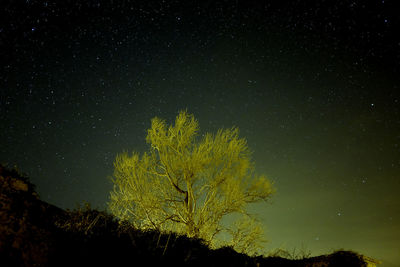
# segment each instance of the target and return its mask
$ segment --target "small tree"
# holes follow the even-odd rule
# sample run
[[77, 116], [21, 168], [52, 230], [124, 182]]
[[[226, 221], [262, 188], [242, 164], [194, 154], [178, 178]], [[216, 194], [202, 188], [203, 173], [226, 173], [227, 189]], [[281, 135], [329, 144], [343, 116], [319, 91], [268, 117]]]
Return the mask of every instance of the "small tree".
[[[223, 232], [230, 234], [232, 239], [227, 245], [231, 245], [240, 252], [249, 253], [255, 253], [262, 240], [262, 228], [246, 210], [247, 204], [268, 200], [274, 190], [270, 182], [263, 176], [255, 176], [253, 165], [250, 159], [250, 153], [245, 139], [239, 137], [237, 128], [220, 130], [214, 135], [208, 133], [198, 139], [199, 126], [194, 117], [183, 110], [176, 118], [175, 125], [167, 127], [166, 122], [156, 117], [152, 119], [146, 140], [151, 146], [149, 151], [141, 156], [134, 152], [130, 155], [124, 153], [117, 155], [114, 164], [115, 168], [113, 180], [114, 188], [110, 197], [109, 207], [112, 213], [122, 220], [128, 220], [140, 229], [156, 229], [162, 231], [173, 231], [192, 237], [202, 238], [212, 246], [218, 245], [216, 235]], [[241, 221], [229, 224], [223, 224], [221, 219], [230, 214], [238, 214]]]

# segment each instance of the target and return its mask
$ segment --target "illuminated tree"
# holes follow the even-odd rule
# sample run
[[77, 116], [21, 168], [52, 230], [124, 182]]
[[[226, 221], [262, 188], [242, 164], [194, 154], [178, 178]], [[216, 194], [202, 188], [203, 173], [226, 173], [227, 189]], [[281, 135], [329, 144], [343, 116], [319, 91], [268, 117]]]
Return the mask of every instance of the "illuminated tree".
[[[182, 110], [176, 118], [175, 124], [168, 127], [165, 121], [158, 118], [153, 118], [146, 140], [150, 145], [150, 151], [141, 156], [134, 151], [131, 156], [126, 153], [118, 154], [114, 164], [115, 168], [113, 179], [114, 187], [110, 197], [109, 207], [112, 213], [120, 219], [130, 221], [136, 227], [140, 229], [156, 229], [162, 231], [173, 231], [192, 237], [202, 238], [212, 246], [223, 245], [231, 245], [240, 252], [253, 253], [259, 248], [262, 240], [262, 228], [255, 218], [246, 211], [247, 204], [265, 201], [271, 196], [274, 190], [271, 183], [263, 176], [257, 176], [254, 172], [254, 165], [251, 161], [248, 147], [245, 139], [239, 137], [237, 128], [220, 130], [214, 135], [207, 133], [200, 138], [198, 134], [199, 128], [198, 123], [192, 115]], [[239, 217], [239, 221], [229, 224], [221, 221], [225, 216], [230, 214]], [[217, 235], [224, 232], [231, 235], [231, 241], [223, 244]]]

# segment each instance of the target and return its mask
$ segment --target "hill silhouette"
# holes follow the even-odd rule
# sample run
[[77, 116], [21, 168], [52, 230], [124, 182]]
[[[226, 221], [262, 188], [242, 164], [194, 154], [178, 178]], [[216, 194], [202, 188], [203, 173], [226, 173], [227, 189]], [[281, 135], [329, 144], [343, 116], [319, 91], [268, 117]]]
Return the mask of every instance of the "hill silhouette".
[[94, 210], [87, 205], [75, 210], [64, 210], [40, 200], [34, 186], [27, 178], [16, 171], [8, 169], [0, 164], [0, 266], [173, 266], [344, 266], [366, 266], [374, 263], [371, 259], [350, 251], [338, 251], [332, 254], [294, 260], [276, 256], [272, 257], [257, 256], [253, 257], [238, 253], [229, 247], [212, 250], [201, 240], [178, 235], [174, 233], [162, 233], [155, 231], [144, 231], [132, 228], [128, 223], [121, 223], [111, 215], [103, 211]]

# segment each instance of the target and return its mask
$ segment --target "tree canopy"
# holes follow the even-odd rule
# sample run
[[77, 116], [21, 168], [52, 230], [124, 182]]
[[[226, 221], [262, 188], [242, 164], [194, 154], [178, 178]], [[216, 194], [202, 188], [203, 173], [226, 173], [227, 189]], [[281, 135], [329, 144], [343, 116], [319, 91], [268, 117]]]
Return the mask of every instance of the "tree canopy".
[[[112, 213], [120, 219], [129, 221], [136, 227], [140, 229], [156, 229], [162, 231], [172, 231], [192, 237], [202, 238], [212, 246], [222, 245], [231, 245], [240, 252], [253, 253], [259, 248], [263, 239], [262, 228], [254, 215], [249, 214], [246, 208], [248, 204], [268, 200], [274, 191], [272, 184], [264, 175], [255, 175], [254, 164], [251, 160], [251, 154], [244, 138], [239, 138], [239, 132], [237, 128], [225, 129], [218, 130], [216, 134], [207, 133], [200, 136], [198, 123], [194, 116], [182, 110], [176, 118], [174, 125], [168, 126], [164, 120], [156, 117], [151, 120], [151, 127], [148, 131], [146, 141], [150, 146], [149, 151], [142, 154], [135, 152], [131, 154], [125, 152], [117, 155], [114, 164], [115, 168], [113, 178], [114, 188], [111, 192], [109, 206]], [[223, 223], [222, 219], [230, 214], [238, 215], [238, 221], [230, 223]], [[224, 232], [230, 235], [231, 240], [220, 244], [217, 235]]]

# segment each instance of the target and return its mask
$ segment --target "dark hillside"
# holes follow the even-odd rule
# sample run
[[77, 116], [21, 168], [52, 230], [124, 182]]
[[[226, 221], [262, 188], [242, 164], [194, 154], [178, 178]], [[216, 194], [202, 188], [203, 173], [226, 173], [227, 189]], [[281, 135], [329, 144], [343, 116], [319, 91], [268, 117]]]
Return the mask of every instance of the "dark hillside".
[[352, 252], [340, 251], [330, 255], [308, 258], [300, 260], [291, 260], [279, 257], [251, 257], [236, 252], [232, 249], [227, 247], [216, 250], [209, 249], [201, 240], [191, 239], [173, 234], [164, 234], [154, 231], [141, 231], [125, 225], [121, 225], [113, 216], [101, 211], [94, 210], [87, 206], [73, 211], [63, 210], [40, 200], [32, 184], [15, 170], [10, 170], [0, 165], [0, 266], [338, 266], [367, 266], [362, 256]]

